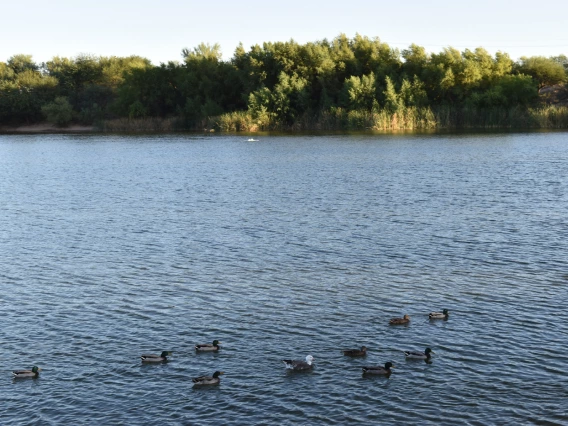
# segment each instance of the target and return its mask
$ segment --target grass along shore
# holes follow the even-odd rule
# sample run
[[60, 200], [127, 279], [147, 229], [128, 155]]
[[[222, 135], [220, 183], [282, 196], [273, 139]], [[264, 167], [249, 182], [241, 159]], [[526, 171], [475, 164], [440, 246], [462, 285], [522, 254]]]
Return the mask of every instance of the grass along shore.
[[209, 118], [198, 123], [191, 124], [178, 117], [162, 118], [152, 117], [131, 119], [125, 118], [104, 120], [92, 126], [78, 125], [60, 127], [47, 123], [17, 126], [0, 126], [0, 133], [89, 133], [93, 132], [110, 133], [166, 133], [182, 131], [232, 132], [284, 131], [359, 131], [363, 130], [380, 131], [419, 130], [502, 129], [568, 129], [568, 107], [553, 105], [531, 108], [514, 107], [510, 108], [454, 108], [450, 107], [424, 108], [407, 107], [394, 112], [357, 110], [353, 111], [337, 108], [311, 115], [306, 114], [292, 124], [282, 123], [269, 114], [256, 118], [247, 111], [232, 112]]
[[98, 125], [101, 132], [171, 132], [189, 130], [227, 132], [288, 131], [315, 131], [368, 130], [386, 131], [394, 130], [479, 129], [568, 129], [568, 106], [549, 106], [533, 108], [490, 108], [486, 109], [441, 107], [435, 108], [420, 108], [410, 107], [393, 112], [383, 111], [366, 111], [360, 110], [350, 111], [338, 108], [312, 115], [306, 114], [292, 124], [282, 123], [269, 114], [256, 118], [247, 111], [237, 111], [206, 119], [196, 125], [189, 125], [179, 118], [151, 118], [107, 120]]

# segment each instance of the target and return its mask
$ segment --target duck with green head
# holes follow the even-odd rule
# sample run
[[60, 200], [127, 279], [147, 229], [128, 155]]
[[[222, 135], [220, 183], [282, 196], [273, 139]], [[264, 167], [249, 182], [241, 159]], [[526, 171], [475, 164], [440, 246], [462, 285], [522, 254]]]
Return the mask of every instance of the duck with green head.
[[25, 378], [35, 378], [39, 377], [39, 372], [42, 370], [36, 366], [33, 366], [31, 370], [16, 370], [12, 372], [13, 376], [14, 379]]
[[429, 313], [429, 318], [430, 320], [437, 319], [442, 319], [447, 320], [449, 317], [449, 312], [447, 309], [443, 309], [443, 311], [441, 312], [433, 312]]
[[194, 386], [209, 385], [216, 385], [220, 383], [220, 378], [219, 376], [224, 374], [224, 372], [220, 371], [215, 371], [215, 373], [211, 376], [202, 376], [194, 378], [192, 378], [192, 382], [194, 383]]
[[211, 345], [207, 343], [205, 344], [199, 344], [195, 345], [195, 350], [198, 352], [215, 352], [219, 350], [220, 346], [219, 345], [223, 342], [217, 341], [219, 340], [214, 340]]
[[170, 351], [161, 351], [163, 352], [159, 355], [151, 354], [145, 354], [141, 355], [141, 359], [143, 363], [157, 363], [164, 362], [168, 361], [168, 356], [172, 354], [172, 352]]
[[392, 373], [391, 369], [396, 367], [391, 363], [393, 362], [385, 362], [384, 367], [380, 366], [363, 366], [362, 368], [364, 376], [365, 375], [369, 374], [370, 375], [377, 375], [388, 376]]
[[404, 352], [407, 359], [415, 359], [426, 360], [426, 361], [430, 360], [431, 356], [431, 354], [436, 353], [430, 349], [432, 348], [426, 348], [424, 352], [406, 351]]

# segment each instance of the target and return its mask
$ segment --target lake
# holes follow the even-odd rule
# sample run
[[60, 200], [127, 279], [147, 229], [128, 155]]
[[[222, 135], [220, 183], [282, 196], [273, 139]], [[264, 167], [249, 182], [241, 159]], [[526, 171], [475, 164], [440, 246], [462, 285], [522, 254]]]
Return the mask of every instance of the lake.
[[[344, 424], [358, 422], [374, 424], [523, 424], [560, 425], [568, 422], [568, 132], [537, 132], [527, 133], [256, 136], [256, 143], [241, 135], [0, 135], [0, 298], [1, 326], [0, 425], [152, 424]], [[310, 353], [316, 360], [312, 373], [287, 372], [281, 359], [304, 359]], [[361, 365], [382, 365], [389, 360], [396, 366], [390, 378], [361, 376]], [[225, 371], [219, 386], [194, 389], [191, 377]], [[38, 379], [13, 380], [10, 371], [37, 365], [43, 369]], [[140, 354], [174, 351], [168, 363], [142, 365]], [[403, 351], [433, 348], [432, 362], [406, 360]], [[195, 354], [194, 344], [222, 340], [219, 353]], [[344, 358], [341, 350], [367, 345], [367, 358]], [[449, 320], [429, 321], [428, 312], [449, 309]], [[388, 326], [390, 317], [411, 316], [410, 325]]]

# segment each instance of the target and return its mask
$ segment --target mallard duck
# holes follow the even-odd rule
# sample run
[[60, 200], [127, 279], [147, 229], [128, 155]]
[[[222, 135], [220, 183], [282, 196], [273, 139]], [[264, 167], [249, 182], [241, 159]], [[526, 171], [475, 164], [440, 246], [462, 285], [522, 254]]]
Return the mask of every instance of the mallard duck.
[[199, 344], [195, 345], [195, 350], [199, 352], [210, 351], [217, 351], [220, 349], [219, 344], [221, 344], [221, 342], [217, 340], [213, 340], [212, 344]]
[[172, 354], [172, 352], [168, 351], [163, 351], [160, 355], [150, 354], [145, 354], [141, 355], [141, 358], [142, 362], [151, 363], [155, 363], [164, 362], [168, 361], [167, 355], [168, 356]]
[[407, 324], [410, 322], [410, 318], [409, 315], [404, 315], [404, 317], [402, 318], [394, 318], [389, 321], [389, 324], [392, 325], [396, 325]]
[[446, 319], [446, 321], [449, 317], [449, 311], [446, 309], [445, 309], [441, 312], [433, 312], [429, 313], [429, 319]]
[[224, 374], [224, 372], [220, 371], [215, 371], [215, 372], [212, 377], [210, 376], [202, 376], [194, 378], [192, 378], [194, 385], [215, 385], [220, 383], [220, 378], [219, 376]]
[[353, 349], [343, 350], [343, 352], [344, 356], [359, 357], [366, 356], [367, 348], [366, 346], [363, 346], [359, 349]]
[[17, 370], [12, 372], [13, 374], [13, 378], [35, 378], [39, 377], [39, 372], [42, 370], [36, 366], [33, 366], [31, 370]]
[[424, 352], [405, 351], [405, 357], [409, 359], [414, 359], [429, 360], [431, 357], [431, 353], [436, 353], [429, 348], [426, 348]]
[[305, 359], [305, 361], [297, 360], [282, 360], [284, 363], [287, 369], [290, 369], [296, 371], [302, 371], [311, 370], [313, 367], [313, 363], [314, 359], [312, 355], [307, 355]]
[[363, 374], [382, 375], [387, 375], [387, 376], [391, 374], [391, 369], [396, 367], [390, 362], [386, 362], [384, 366], [385, 367], [377, 366], [366, 366], [362, 367], [363, 373]]

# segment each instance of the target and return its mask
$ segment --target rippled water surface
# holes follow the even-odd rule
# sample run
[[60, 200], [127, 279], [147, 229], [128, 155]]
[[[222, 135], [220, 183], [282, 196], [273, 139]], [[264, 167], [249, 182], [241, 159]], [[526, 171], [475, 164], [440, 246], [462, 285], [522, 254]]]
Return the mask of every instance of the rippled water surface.
[[[568, 424], [568, 133], [453, 135], [263, 136], [250, 143], [242, 136], [116, 136], [0, 135], [0, 310], [1, 314], [0, 425], [155, 424], [350, 424]], [[317, 363], [312, 373], [286, 373], [281, 358], [302, 358], [313, 354]], [[397, 366], [390, 378], [362, 378], [360, 365], [383, 364], [390, 360]], [[206, 389], [192, 388], [191, 377], [223, 370], [222, 384]], [[402, 350], [422, 350], [428, 346], [435, 351], [432, 363], [405, 361]], [[139, 355], [173, 350], [169, 363], [142, 366]], [[38, 379], [12, 380], [10, 371], [37, 365], [43, 369]], [[224, 343], [220, 353], [196, 354], [192, 346], [217, 339]], [[341, 349], [368, 345], [366, 360], [343, 358]], [[427, 312], [449, 308], [450, 320], [429, 322]], [[410, 314], [409, 326], [388, 326], [389, 318]]]

